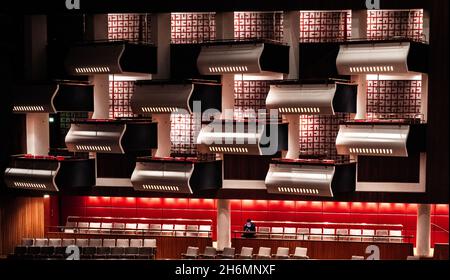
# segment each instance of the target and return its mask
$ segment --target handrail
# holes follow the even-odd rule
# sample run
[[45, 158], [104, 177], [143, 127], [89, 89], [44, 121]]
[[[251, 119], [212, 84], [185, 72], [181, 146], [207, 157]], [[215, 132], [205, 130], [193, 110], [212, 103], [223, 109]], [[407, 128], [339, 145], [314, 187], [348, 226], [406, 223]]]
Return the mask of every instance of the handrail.
[[446, 229], [434, 223], [431, 223], [431, 225], [436, 227], [447, 233], [448, 233], [450, 232]]
[[114, 220], [135, 221], [182, 221], [203, 222], [208, 223], [206, 222], [212, 223], [212, 219], [196, 219], [174, 218], [145, 218], [129, 217], [131, 218], [123, 217], [110, 217], [88, 216], [68, 216], [66, 220], [66, 222], [70, 221], [70, 219], [85, 219], [89, 221], [92, 220]]
[[352, 226], [370, 226], [391, 227], [398, 227], [403, 228], [403, 224], [384, 224], [364, 223], [346, 223], [326, 222], [303, 222], [283, 221], [258, 221], [254, 220], [253, 222], [256, 224], [258, 223], [267, 224], [265, 223], [272, 224], [279, 224], [294, 225], [298, 224], [299, 225], [333, 225]]
[[104, 232], [120, 231], [123, 232], [201, 232], [199, 233], [206, 232], [212, 232], [212, 230], [189, 229], [138, 229], [116, 228], [112, 228], [90, 227], [82, 227], [52, 226], [48, 226], [46, 227], [50, 229], [54, 228], [57, 229], [61, 229], [62, 232], [66, 229], [89, 230], [96, 230]]

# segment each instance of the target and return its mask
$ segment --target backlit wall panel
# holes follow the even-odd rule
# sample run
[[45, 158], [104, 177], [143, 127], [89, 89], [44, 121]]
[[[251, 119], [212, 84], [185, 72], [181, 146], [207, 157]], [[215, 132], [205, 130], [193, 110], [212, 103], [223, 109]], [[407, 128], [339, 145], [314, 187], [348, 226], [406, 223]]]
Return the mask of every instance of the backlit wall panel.
[[108, 40], [125, 40], [133, 42], [143, 42], [150, 43], [152, 38], [151, 37], [151, 18], [149, 14], [108, 14]]
[[423, 33], [423, 10], [417, 9], [419, 10], [405, 10], [401, 11], [383, 10], [368, 10], [367, 27], [367, 37], [370, 39], [383, 39], [395, 37], [402, 37], [417, 40], [430, 39], [428, 38], [424, 38]]
[[235, 100], [234, 109], [234, 116], [236, 120], [242, 120], [252, 118], [257, 118], [257, 114], [259, 109], [265, 109], [265, 101], [270, 88], [270, 84], [266, 81], [250, 80], [235, 80], [235, 85], [234, 96]]
[[252, 38], [273, 40], [278, 41], [282, 41], [283, 35], [283, 12], [234, 12], [234, 35], [235, 39], [248, 39]]
[[342, 41], [351, 37], [351, 11], [300, 11], [300, 42], [327, 42]]
[[215, 39], [215, 13], [171, 13], [171, 42], [177, 44], [200, 43], [210, 41]]
[[115, 118], [132, 117], [136, 115], [134, 115], [130, 106], [130, 101], [131, 97], [134, 92], [134, 81], [119, 81], [115, 80], [113, 81], [109, 80], [109, 119]]

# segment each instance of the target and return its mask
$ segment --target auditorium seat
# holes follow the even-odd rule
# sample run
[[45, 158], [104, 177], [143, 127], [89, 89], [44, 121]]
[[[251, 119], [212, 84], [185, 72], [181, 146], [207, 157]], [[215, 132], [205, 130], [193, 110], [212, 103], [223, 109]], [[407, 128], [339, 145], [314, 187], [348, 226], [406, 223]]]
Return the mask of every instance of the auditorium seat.
[[261, 238], [269, 238], [270, 228], [271, 227], [257, 227], [256, 230], [257, 232], [256, 237]]
[[150, 259], [155, 258], [155, 248], [153, 247], [139, 247], [138, 251], [138, 255], [135, 257], [138, 259]]
[[355, 256], [355, 255], [351, 257], [351, 260], [364, 260], [364, 256]]
[[257, 259], [270, 259], [271, 257], [271, 248], [269, 247], [260, 247], [257, 254], [256, 253], [254, 257]]
[[176, 236], [185, 236], [186, 225], [176, 224], [174, 225], [175, 235]]
[[215, 259], [217, 255], [217, 251], [216, 248], [210, 246], [206, 246], [204, 251], [203, 254], [200, 255], [201, 258], [211, 259]]
[[136, 234], [137, 224], [135, 223], [127, 223], [125, 227], [126, 231], [124, 232], [127, 234]]
[[272, 227], [271, 230], [270, 239], [281, 239], [283, 236], [283, 227]]
[[418, 256], [407, 256], [407, 260], [420, 260], [420, 257]]
[[81, 233], [88, 233], [89, 227], [89, 222], [78, 222], [77, 229], [78, 232]]
[[78, 239], [77, 237], [75, 245], [81, 248], [81, 247], [85, 247], [88, 246], [88, 239], [82, 238], [84, 239]]
[[310, 231], [310, 235], [308, 237], [309, 240], [322, 240], [322, 228], [311, 228]]
[[33, 246], [34, 244], [34, 239], [32, 238], [23, 238], [22, 241], [22, 246]]
[[289, 248], [285, 247], [278, 247], [277, 250], [276, 255], [275, 253], [272, 257], [276, 258], [277, 259], [288, 259], [289, 257]]
[[116, 247], [129, 247], [129, 244], [130, 240], [128, 239], [117, 239], [116, 242]]
[[77, 226], [77, 222], [73, 222], [70, 221], [66, 222], [66, 224], [64, 228], [64, 232], [67, 233], [75, 233]]
[[309, 259], [309, 257], [307, 255], [307, 248], [303, 247], [296, 247], [293, 255], [291, 255], [291, 258], [298, 259]]
[[335, 229], [333, 228], [323, 228], [323, 240], [332, 241], [336, 240], [335, 231]]
[[142, 247], [143, 245], [143, 240], [141, 239], [130, 239], [130, 247]]
[[123, 234], [124, 232], [125, 227], [125, 223], [113, 223], [112, 235], [113, 234]]
[[235, 248], [233, 247], [224, 247], [224, 248], [223, 252], [217, 255], [218, 258], [225, 259], [234, 259], [235, 257]]
[[241, 250], [240, 254], [237, 257], [240, 259], [252, 259], [253, 257], [253, 248], [251, 247], [242, 247]]
[[310, 228], [297, 228], [297, 239], [300, 240], [306, 240], [308, 239], [309, 229]]
[[109, 254], [108, 258], [113, 259], [121, 259], [125, 257], [125, 248], [127, 247], [113, 247], [112, 246], [110, 256]]
[[198, 232], [199, 228], [198, 225], [187, 225], [186, 231], [187, 229], [186, 236], [192, 237], [196, 237], [198, 236]]
[[296, 228], [292, 227], [286, 227], [285, 226], [284, 231], [283, 239], [296, 239]]
[[155, 248], [157, 247], [156, 240], [157, 239], [144, 239], [143, 247], [148, 247]]
[[211, 229], [211, 226], [209, 225], [201, 225], [200, 224], [199, 229], [198, 237], [209, 237]]
[[196, 259], [198, 258], [199, 248], [197, 247], [189, 246], [187, 249], [186, 253], [182, 253], [182, 258], [187, 259]]
[[102, 222], [101, 227], [101, 233], [111, 233], [112, 225], [112, 223], [110, 222]]
[[374, 240], [375, 231], [371, 229], [363, 229], [362, 234], [363, 238], [362, 236], [362, 241], [365, 242], [373, 242]]
[[172, 224], [163, 224], [162, 227], [161, 235], [166, 236], [173, 236], [174, 231], [173, 233], [174, 225]]
[[338, 239], [340, 241], [348, 241], [349, 239], [348, 234], [349, 236], [349, 231], [348, 229], [344, 229], [340, 228], [342, 229], [336, 229], [337, 240]]
[[48, 241], [48, 246], [57, 247], [58, 247], [62, 245], [62, 240], [59, 238], [49, 238]]
[[378, 242], [387, 242], [389, 241], [388, 236], [389, 235], [389, 231], [385, 229], [379, 229], [375, 231], [375, 236], [376, 234], [375, 241]]
[[57, 258], [65, 258], [66, 256], [66, 247], [71, 245], [75, 245], [75, 239], [71, 238], [69, 239], [62, 239], [61, 246], [57, 247], [55, 247], [54, 257]]
[[402, 231], [400, 230], [390, 230], [389, 233], [389, 242], [400, 243], [402, 242]]
[[139, 248], [141, 247], [133, 247], [129, 246], [131, 247], [126, 247], [125, 250], [124, 254], [127, 259], [134, 259], [138, 257], [139, 255]]
[[140, 234], [146, 234], [148, 232], [149, 228], [149, 224], [138, 223], [137, 226], [137, 233]]
[[349, 241], [358, 242], [362, 241], [361, 236], [362, 232], [361, 229], [350, 229], [349, 235], [350, 233], [349, 240]]
[[89, 233], [91, 234], [95, 234], [100, 233], [101, 225], [101, 223], [99, 222], [90, 222], [89, 225]]
[[161, 224], [150, 224], [149, 231], [150, 234], [153, 235], [159, 235], [161, 232]]
[[36, 238], [34, 242], [33, 246], [40, 246], [38, 247], [48, 246], [48, 239], [46, 238]]
[[103, 239], [103, 245], [101, 246], [106, 247], [115, 247], [116, 245], [116, 239]]

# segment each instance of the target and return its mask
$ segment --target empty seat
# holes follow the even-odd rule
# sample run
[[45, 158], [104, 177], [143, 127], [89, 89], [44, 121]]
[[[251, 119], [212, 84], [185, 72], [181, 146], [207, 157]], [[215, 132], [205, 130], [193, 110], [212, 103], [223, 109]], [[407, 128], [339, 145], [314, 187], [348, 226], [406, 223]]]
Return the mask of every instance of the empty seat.
[[99, 247], [98, 246], [97, 251], [94, 258], [101, 259], [109, 258], [109, 257], [111, 254], [111, 248], [115, 246], [106, 246], [108, 247], [102, 246], [104, 247]]
[[418, 256], [407, 256], [407, 260], [420, 260], [420, 257]]
[[117, 239], [116, 242], [116, 247], [129, 247], [129, 239]]
[[199, 255], [203, 258], [213, 259], [216, 258], [217, 254], [217, 252], [216, 248], [210, 246], [206, 246], [203, 254]]
[[267, 259], [271, 258], [271, 248], [269, 247], [260, 247], [258, 252], [259, 253], [254, 256], [258, 259]]
[[270, 238], [273, 239], [281, 239], [283, 236], [283, 227], [272, 227], [271, 230]]
[[76, 241], [75, 245], [79, 247], [84, 247], [88, 246], [88, 239], [76, 239]]
[[125, 223], [114, 223], [113, 226], [112, 233], [115, 234], [123, 234], [124, 232], [125, 227]]
[[65, 226], [64, 228], [64, 232], [67, 233], [74, 233], [76, 230], [77, 226], [77, 222], [67, 221]]
[[114, 239], [103, 239], [103, 247], [115, 247], [116, 245], [116, 240]]
[[49, 258], [54, 255], [55, 249], [55, 247], [53, 246], [44, 246], [40, 248], [39, 257], [42, 258]]
[[48, 239], [46, 238], [36, 238], [34, 242], [34, 245], [32, 246], [37, 246], [41, 247], [44, 246], [48, 246]]
[[89, 245], [87, 246], [92, 247], [101, 247], [102, 245], [102, 239], [89, 239]]
[[34, 239], [32, 238], [23, 238], [22, 241], [22, 246], [33, 246], [34, 244]]
[[97, 253], [97, 247], [95, 246], [86, 246], [81, 248], [81, 258], [86, 258], [91, 259], [89, 258], [94, 258], [94, 257]]
[[155, 235], [159, 235], [161, 232], [161, 228], [162, 228], [161, 224], [150, 224], [149, 231], [150, 234]]
[[139, 253], [139, 248], [141, 247], [133, 247], [129, 246], [131, 247], [126, 247], [125, 250], [124, 254], [126, 258], [131, 258], [133, 259], [138, 257]]
[[144, 241], [143, 246], [146, 247], [151, 247], [153, 248], [157, 247], [156, 240], [157, 239], [144, 239]]
[[186, 253], [182, 253], [182, 258], [185, 258], [194, 259], [198, 258], [199, 249], [200, 248], [196, 247], [189, 246], [187, 249]]
[[130, 239], [130, 247], [142, 247], [143, 245], [143, 240], [141, 239]]
[[173, 236], [174, 231], [173, 233], [174, 225], [172, 224], [163, 224], [162, 227], [161, 235], [168, 236]]
[[124, 258], [125, 254], [125, 248], [127, 247], [113, 247], [112, 246], [110, 255], [108, 257], [112, 259], [119, 259]]
[[89, 227], [89, 222], [78, 222], [77, 227], [77, 231], [80, 233], [88, 233]]
[[198, 235], [198, 231], [199, 229], [198, 225], [187, 225], [186, 230], [187, 230], [186, 232], [186, 236], [193, 237], [197, 237]]
[[144, 234], [148, 232], [149, 228], [149, 224], [138, 223], [137, 226], [137, 233], [140, 234]]
[[28, 250], [27, 246], [16, 246], [14, 249], [14, 256], [17, 257], [21, 257], [26, 255]]
[[112, 223], [110, 222], [103, 222], [101, 225], [101, 233], [111, 233], [112, 225]]
[[138, 250], [138, 255], [135, 257], [138, 259], [150, 259], [155, 257], [155, 248], [153, 247], [140, 247]]
[[224, 247], [224, 249], [222, 253], [217, 255], [218, 258], [227, 259], [234, 259], [235, 257], [235, 248], [233, 247]]
[[297, 239], [300, 240], [307, 240], [308, 238], [309, 232], [309, 228], [297, 228]]
[[99, 222], [90, 222], [89, 225], [89, 233], [100, 233], [101, 227], [101, 223]]
[[175, 236], [185, 236], [186, 225], [184, 225], [176, 224], [174, 227], [175, 232]]
[[323, 234], [322, 228], [311, 228], [310, 230], [310, 234], [308, 238], [310, 240], [322, 240], [322, 232]]
[[256, 237], [261, 238], [269, 238], [270, 228], [271, 227], [257, 227], [256, 229], [257, 235], [256, 233]]
[[355, 255], [350, 258], [353, 260], [364, 260], [364, 256], [355, 256]]
[[242, 246], [241, 251], [238, 257], [241, 259], [251, 259], [253, 256], [253, 248], [251, 247], [243, 247]]
[[296, 247], [293, 255], [291, 255], [291, 258], [300, 259], [308, 259], [309, 257], [307, 255], [307, 248], [303, 247]]
[[292, 227], [286, 227], [285, 226], [284, 231], [283, 239], [296, 239], [296, 228]]
[[389, 241], [388, 237], [389, 233], [389, 231], [385, 229], [377, 229], [379, 230], [375, 230], [375, 241], [378, 242], [387, 242]]
[[400, 243], [402, 242], [402, 231], [400, 230], [390, 230], [389, 233], [389, 242]]
[[127, 223], [125, 227], [125, 233], [128, 234], [134, 234], [136, 233], [137, 225], [136, 223]]
[[201, 237], [208, 237], [210, 236], [211, 226], [212, 225], [200, 225], [199, 227], [199, 231], [198, 236]]
[[349, 232], [349, 230], [347, 229], [336, 229], [337, 240], [338, 239], [340, 241], [347, 241], [349, 237], [348, 238]]
[[349, 238], [350, 241], [354, 241], [357, 242], [362, 241], [361, 237], [361, 233], [362, 235], [361, 229], [350, 229]]
[[62, 242], [63, 241], [59, 238], [50, 238], [48, 241], [48, 246], [58, 247], [61, 246]]
[[321, 240], [325, 240], [332, 241], [336, 239], [335, 233], [335, 229], [333, 228], [323, 228], [323, 239]]
[[62, 240], [62, 246], [65, 247], [72, 245], [75, 245], [75, 239], [71, 238], [67, 239], [65, 238], [63, 239]]
[[363, 235], [362, 240], [364, 242], [373, 242], [374, 240], [375, 231], [371, 229], [363, 229], [362, 232], [362, 237]]
[[278, 247], [277, 250], [276, 254], [273, 255], [274, 258], [281, 259], [285, 259], [289, 258], [289, 248], [285, 247]]

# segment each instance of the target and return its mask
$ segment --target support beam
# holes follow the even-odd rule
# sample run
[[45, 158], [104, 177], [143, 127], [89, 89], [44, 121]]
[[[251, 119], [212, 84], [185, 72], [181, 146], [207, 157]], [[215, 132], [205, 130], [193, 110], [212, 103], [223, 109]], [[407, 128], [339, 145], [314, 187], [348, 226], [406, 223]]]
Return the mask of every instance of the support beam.
[[223, 199], [218, 199], [217, 202], [217, 249], [222, 250], [226, 247], [231, 247], [231, 204], [229, 200]]
[[431, 204], [418, 204], [417, 221], [416, 244], [416, 255], [420, 257], [430, 257], [431, 253]]

